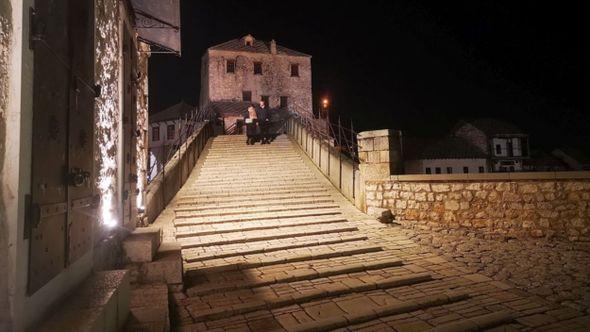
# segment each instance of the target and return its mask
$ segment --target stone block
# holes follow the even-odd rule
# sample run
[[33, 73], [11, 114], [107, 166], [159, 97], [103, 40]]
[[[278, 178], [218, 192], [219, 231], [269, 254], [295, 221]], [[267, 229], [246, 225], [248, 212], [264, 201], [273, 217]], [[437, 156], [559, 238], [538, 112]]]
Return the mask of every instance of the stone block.
[[63, 305], [41, 326], [40, 331], [117, 331], [122, 329], [128, 317], [130, 292], [129, 283], [129, 273], [125, 270], [117, 270], [113, 271], [104, 271], [96, 272], [83, 282], [72, 295], [65, 300]]
[[373, 149], [376, 151], [389, 151], [389, 138], [388, 136], [384, 136], [382, 137], [378, 137], [374, 138], [373, 145]]
[[162, 234], [160, 227], [144, 227], [142, 228], [138, 228], [127, 237], [123, 242], [123, 247], [125, 254], [125, 259], [129, 262], [151, 262], [161, 242]]
[[358, 141], [358, 147], [359, 151], [363, 152], [367, 152], [374, 151], [374, 148], [373, 139], [363, 139]]
[[182, 283], [183, 268], [182, 263], [181, 249], [180, 244], [173, 242], [165, 242], [160, 245], [154, 261], [143, 264], [140, 270], [142, 275], [141, 279], [145, 282], [164, 282], [168, 284], [178, 284]]

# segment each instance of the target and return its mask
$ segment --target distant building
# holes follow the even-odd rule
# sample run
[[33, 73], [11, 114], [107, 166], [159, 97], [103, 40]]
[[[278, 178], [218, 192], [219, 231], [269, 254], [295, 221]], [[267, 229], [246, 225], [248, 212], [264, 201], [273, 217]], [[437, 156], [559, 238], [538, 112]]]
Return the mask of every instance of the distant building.
[[148, 135], [149, 143], [149, 174], [148, 178], [151, 179], [160, 172], [171, 150], [176, 149], [175, 145], [181, 144], [179, 138], [182, 128], [184, 128], [186, 123], [196, 112], [196, 107], [182, 101], [164, 110], [149, 116], [149, 131]]
[[489, 168], [492, 172], [514, 172], [523, 170], [523, 162], [529, 158], [529, 148], [528, 135], [524, 132], [512, 124], [502, 121], [494, 119], [477, 119], [470, 121], [461, 121], [453, 130], [452, 135], [464, 139], [477, 147], [487, 156]]
[[540, 150], [531, 150], [529, 159], [524, 160], [523, 165], [523, 171], [538, 172], [543, 172], [566, 171], [573, 169], [566, 163], [559, 158], [553, 155]]
[[553, 150], [551, 154], [563, 162], [568, 165], [571, 170], [590, 170], [590, 157], [581, 151], [577, 149], [569, 147], [563, 147], [558, 149]]
[[487, 156], [477, 147], [464, 139], [455, 137], [448, 137], [438, 140], [429, 140], [407, 139], [403, 141], [404, 168], [406, 174], [443, 174], [466, 173], [483, 173], [488, 171], [487, 162]]
[[258, 40], [249, 34], [241, 38], [232, 40], [209, 48], [202, 58], [200, 105], [201, 109], [208, 109], [214, 112], [224, 120], [226, 128], [231, 126], [247, 107], [251, 103], [257, 103], [261, 100], [265, 100], [270, 108], [285, 108], [290, 105], [301, 111], [312, 112], [311, 56], [279, 45], [273, 39], [269, 42]]

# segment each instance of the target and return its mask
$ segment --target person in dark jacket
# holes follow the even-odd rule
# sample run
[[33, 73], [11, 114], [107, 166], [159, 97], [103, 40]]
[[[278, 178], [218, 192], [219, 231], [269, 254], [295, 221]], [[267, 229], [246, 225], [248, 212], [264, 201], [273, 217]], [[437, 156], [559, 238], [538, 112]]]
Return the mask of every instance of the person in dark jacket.
[[246, 140], [247, 145], [254, 145], [259, 135], [259, 131], [257, 114], [253, 106], [249, 106], [247, 112], [244, 117], [246, 128], [247, 142]]
[[270, 115], [270, 111], [267, 106], [264, 100], [260, 100], [259, 107], [256, 108], [256, 112], [258, 120], [258, 124], [260, 131], [261, 144], [269, 144], [269, 137]]

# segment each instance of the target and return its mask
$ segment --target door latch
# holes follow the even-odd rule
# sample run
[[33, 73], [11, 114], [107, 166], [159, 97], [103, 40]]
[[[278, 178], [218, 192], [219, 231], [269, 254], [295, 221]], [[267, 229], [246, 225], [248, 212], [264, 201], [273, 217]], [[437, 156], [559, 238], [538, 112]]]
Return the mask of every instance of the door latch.
[[67, 175], [67, 181], [70, 186], [79, 187], [83, 186], [83, 185], [87, 184], [90, 177], [90, 172], [82, 170], [81, 168], [72, 168], [70, 172]]

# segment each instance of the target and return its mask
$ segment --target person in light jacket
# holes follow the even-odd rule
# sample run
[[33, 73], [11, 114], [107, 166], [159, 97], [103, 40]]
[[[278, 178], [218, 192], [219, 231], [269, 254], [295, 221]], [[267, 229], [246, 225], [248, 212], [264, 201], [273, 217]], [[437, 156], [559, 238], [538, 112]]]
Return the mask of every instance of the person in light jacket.
[[247, 110], [247, 115], [243, 118], [246, 125], [247, 145], [254, 145], [257, 140], [259, 136], [259, 126], [257, 114], [255, 109], [253, 106], [249, 106]]

